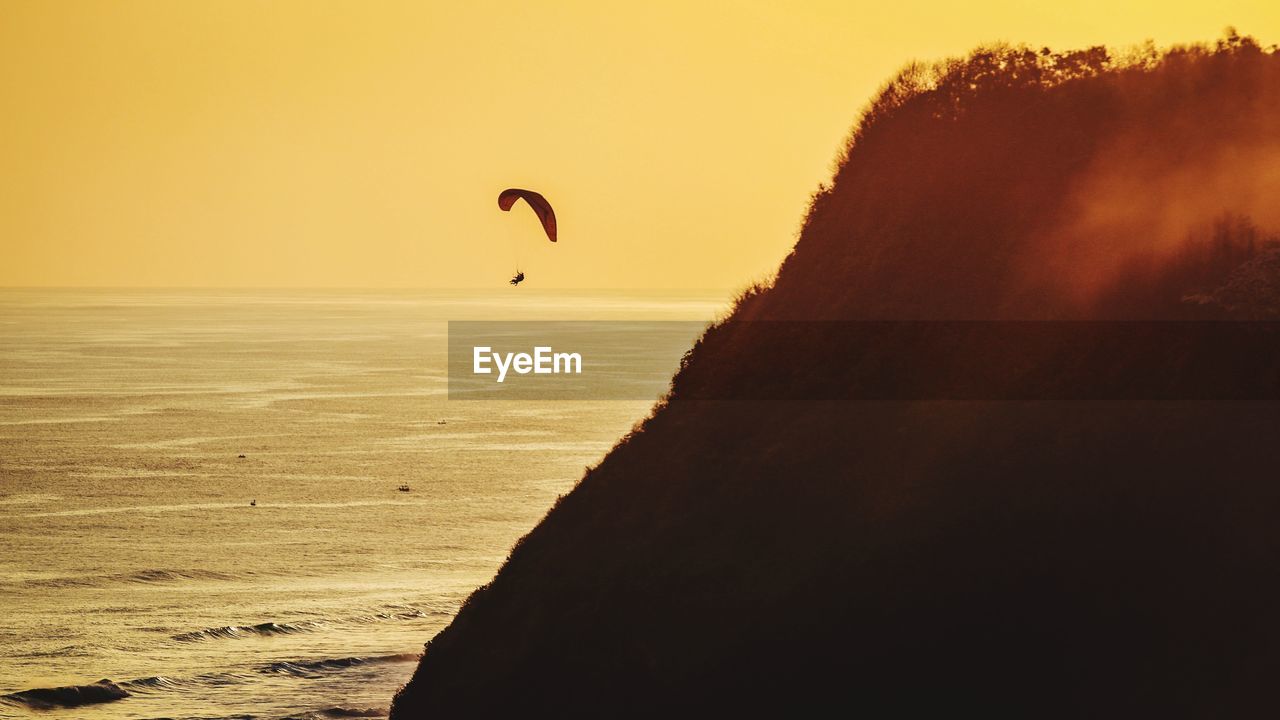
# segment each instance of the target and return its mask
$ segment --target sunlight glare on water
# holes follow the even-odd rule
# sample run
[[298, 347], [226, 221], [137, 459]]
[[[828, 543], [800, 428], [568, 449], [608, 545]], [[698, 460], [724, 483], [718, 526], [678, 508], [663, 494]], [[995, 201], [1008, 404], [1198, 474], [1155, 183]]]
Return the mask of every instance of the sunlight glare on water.
[[423, 643], [444, 626], [469, 592], [490, 579], [514, 542], [653, 405], [650, 401], [449, 402], [446, 398], [445, 330], [447, 320], [709, 320], [724, 309], [724, 292], [535, 294], [520, 293], [0, 290], [0, 694], [112, 680], [131, 694], [123, 700], [45, 712], [12, 697], [0, 699], [0, 717], [132, 718], [384, 716], [394, 690], [407, 679]]

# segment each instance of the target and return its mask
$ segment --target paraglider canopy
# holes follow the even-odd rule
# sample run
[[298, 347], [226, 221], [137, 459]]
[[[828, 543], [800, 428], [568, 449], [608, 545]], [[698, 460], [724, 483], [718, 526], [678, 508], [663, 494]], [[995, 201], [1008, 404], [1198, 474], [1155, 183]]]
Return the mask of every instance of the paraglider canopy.
[[499, 207], [504, 211], [509, 211], [518, 199], [524, 199], [537, 215], [548, 238], [552, 242], [557, 242], [557, 225], [554, 211], [548, 201], [539, 193], [525, 189], [510, 188], [501, 192], [498, 197]]

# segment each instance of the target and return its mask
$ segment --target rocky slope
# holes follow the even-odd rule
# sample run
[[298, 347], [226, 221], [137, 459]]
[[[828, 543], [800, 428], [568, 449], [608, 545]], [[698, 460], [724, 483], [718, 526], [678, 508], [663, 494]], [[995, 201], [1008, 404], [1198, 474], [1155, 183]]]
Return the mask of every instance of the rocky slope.
[[1214, 46], [1114, 55], [1100, 48], [1064, 53], [1012, 47], [982, 49], [963, 59], [910, 67], [887, 85], [855, 128], [830, 186], [816, 193], [799, 241], [771, 286], [745, 292], [731, 321], [711, 330], [688, 356], [668, 398], [521, 541], [492, 583], [476, 591], [449, 627], [432, 639], [411, 682], [395, 698], [393, 718], [542, 714], [602, 716], [816, 710], [834, 705], [868, 717], [946, 713], [1031, 716], [1242, 715], [1272, 704], [1271, 671], [1280, 665], [1280, 578], [1274, 568], [1280, 545], [1280, 410], [1279, 399], [1280, 343], [1268, 324], [1279, 280], [1272, 230], [1280, 227], [1280, 56], [1232, 33]]

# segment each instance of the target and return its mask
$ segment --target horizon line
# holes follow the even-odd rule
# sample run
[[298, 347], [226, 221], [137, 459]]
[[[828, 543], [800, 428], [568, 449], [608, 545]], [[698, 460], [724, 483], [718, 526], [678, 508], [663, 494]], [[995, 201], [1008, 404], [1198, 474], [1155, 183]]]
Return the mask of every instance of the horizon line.
[[[131, 286], [127, 285], [0, 285], [0, 291], [17, 290], [179, 290], [258, 291], [262, 290], [285, 291], [470, 291], [491, 289], [487, 286], [459, 286], [441, 287], [419, 286], [269, 286], [230, 286], [204, 285], [196, 286], [176, 285], [172, 286], [152, 285]], [[656, 287], [627, 287], [611, 288], [583, 286], [579, 287], [556, 287], [529, 289], [524, 292], [553, 291], [700, 291], [732, 292], [736, 288], [730, 287], [696, 286]]]

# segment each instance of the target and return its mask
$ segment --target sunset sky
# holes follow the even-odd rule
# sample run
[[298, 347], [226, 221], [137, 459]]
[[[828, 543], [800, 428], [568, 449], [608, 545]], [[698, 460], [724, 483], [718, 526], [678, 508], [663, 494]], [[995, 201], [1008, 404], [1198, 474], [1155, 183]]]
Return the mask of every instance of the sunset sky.
[[[523, 259], [532, 286], [584, 288], [739, 287], [770, 272], [790, 247], [810, 193], [829, 176], [832, 159], [859, 111], [879, 85], [907, 61], [962, 53], [983, 42], [1010, 41], [1057, 48], [1214, 40], [1230, 24], [1268, 44], [1280, 41], [1280, 3], [1270, 2], [855, 2], [346, 2], [57, 2], [0, 0], [0, 286], [501, 287], [514, 268], [512, 241], [527, 243]], [[533, 213], [501, 214], [494, 203], [497, 191], [512, 185], [540, 190], [558, 207], [560, 244], [539, 243]]]

